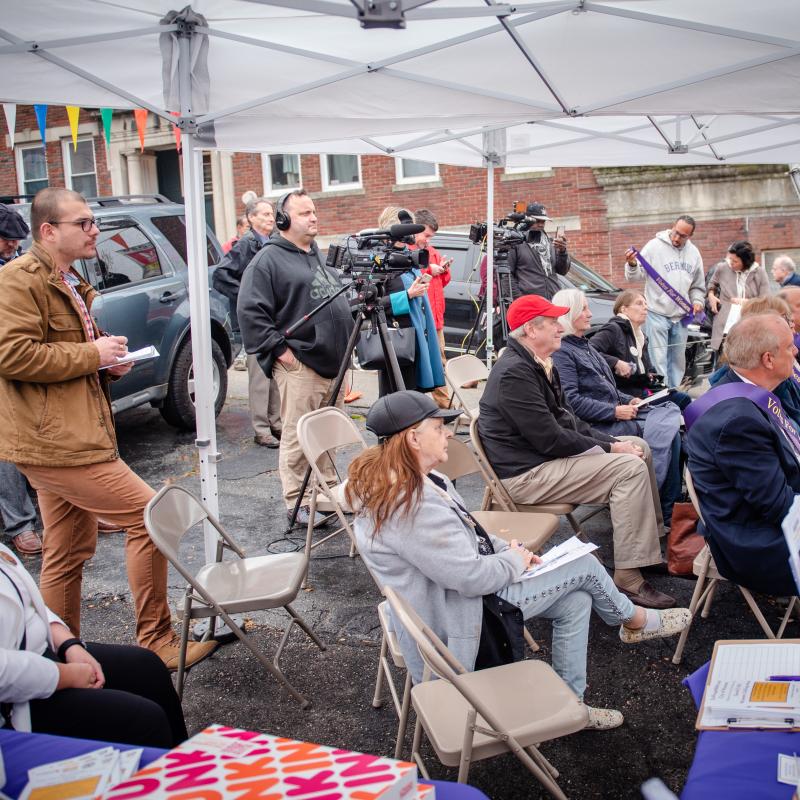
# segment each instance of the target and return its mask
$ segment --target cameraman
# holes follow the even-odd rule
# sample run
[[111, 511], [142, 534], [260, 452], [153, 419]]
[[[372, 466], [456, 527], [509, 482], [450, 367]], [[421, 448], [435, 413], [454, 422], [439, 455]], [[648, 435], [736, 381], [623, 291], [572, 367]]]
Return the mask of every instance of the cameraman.
[[550, 220], [542, 203], [533, 202], [527, 206], [526, 217], [533, 219], [525, 241], [509, 251], [508, 265], [511, 275], [511, 284], [513, 300], [522, 295], [535, 294], [550, 300], [561, 287], [556, 275], [566, 275], [570, 268], [570, 261], [565, 237], [563, 233], [550, 240], [544, 230], [546, 222]]

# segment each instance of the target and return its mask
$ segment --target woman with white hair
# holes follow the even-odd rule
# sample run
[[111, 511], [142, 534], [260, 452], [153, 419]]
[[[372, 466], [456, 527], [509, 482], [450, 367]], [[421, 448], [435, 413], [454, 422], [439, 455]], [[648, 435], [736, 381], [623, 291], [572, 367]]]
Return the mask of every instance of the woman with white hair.
[[681, 492], [680, 466], [681, 442], [679, 433], [680, 411], [674, 404], [668, 403], [655, 407], [638, 408], [641, 400], [619, 390], [606, 360], [592, 345], [585, 335], [590, 328], [592, 315], [585, 294], [576, 288], [558, 291], [551, 302], [571, 309], [558, 320], [564, 329], [560, 349], [553, 354], [553, 360], [558, 372], [564, 392], [575, 414], [594, 428], [614, 436], [630, 435], [643, 437], [651, 447], [665, 524], [669, 526], [674, 503]]

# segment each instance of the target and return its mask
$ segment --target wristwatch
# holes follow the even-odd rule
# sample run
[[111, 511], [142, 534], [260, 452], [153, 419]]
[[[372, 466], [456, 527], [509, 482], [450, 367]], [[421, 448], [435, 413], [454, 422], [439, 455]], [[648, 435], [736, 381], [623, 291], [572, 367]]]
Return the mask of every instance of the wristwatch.
[[57, 651], [57, 656], [60, 661], [65, 662], [66, 651], [72, 646], [77, 645], [81, 647], [85, 650], [87, 649], [86, 643], [81, 638], [70, 638], [61, 643]]

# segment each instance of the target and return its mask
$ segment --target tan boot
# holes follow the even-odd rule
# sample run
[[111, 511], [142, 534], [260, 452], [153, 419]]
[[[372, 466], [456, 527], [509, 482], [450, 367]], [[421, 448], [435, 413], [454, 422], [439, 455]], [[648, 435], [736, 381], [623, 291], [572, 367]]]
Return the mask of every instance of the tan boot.
[[[190, 641], [187, 646], [185, 665], [187, 669], [212, 654], [219, 644], [214, 640], [210, 640], [206, 642], [194, 642]], [[156, 655], [163, 661], [168, 670], [175, 672], [178, 668], [180, 648], [180, 641], [177, 636], [156, 650], [155, 651]]]

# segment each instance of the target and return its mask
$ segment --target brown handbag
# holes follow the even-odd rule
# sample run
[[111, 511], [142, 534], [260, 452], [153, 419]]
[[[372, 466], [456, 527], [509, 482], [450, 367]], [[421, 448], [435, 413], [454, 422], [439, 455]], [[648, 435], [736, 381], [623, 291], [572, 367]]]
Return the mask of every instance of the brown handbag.
[[693, 573], [693, 562], [705, 544], [704, 537], [697, 532], [699, 518], [691, 503], [675, 503], [673, 509], [672, 522], [667, 544], [667, 554], [668, 570], [671, 575], [685, 577], [691, 577]]

